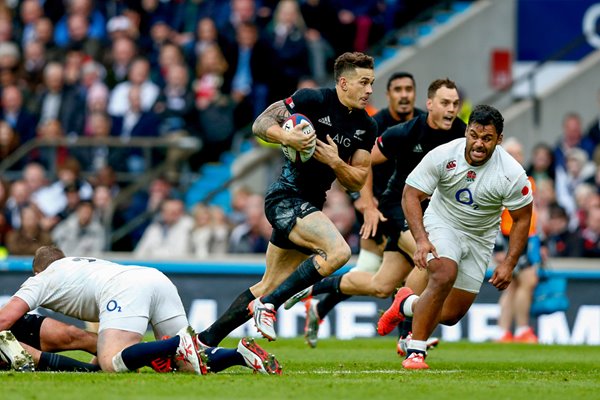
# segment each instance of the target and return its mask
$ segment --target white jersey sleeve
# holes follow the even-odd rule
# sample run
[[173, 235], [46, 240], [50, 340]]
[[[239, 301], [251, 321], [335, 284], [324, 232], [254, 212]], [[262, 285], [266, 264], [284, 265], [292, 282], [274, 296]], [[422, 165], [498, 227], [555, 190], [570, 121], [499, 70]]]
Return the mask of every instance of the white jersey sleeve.
[[527, 177], [525, 171], [522, 171], [516, 178], [513, 185], [507, 187], [508, 191], [505, 195], [503, 206], [507, 208], [510, 211], [519, 209], [527, 205], [533, 200], [531, 183]]
[[419, 190], [429, 195], [432, 195], [437, 186], [440, 178], [439, 167], [438, 163], [435, 162], [436, 156], [440, 157], [436, 148], [429, 152], [421, 161], [409, 175], [406, 180], [406, 184]]

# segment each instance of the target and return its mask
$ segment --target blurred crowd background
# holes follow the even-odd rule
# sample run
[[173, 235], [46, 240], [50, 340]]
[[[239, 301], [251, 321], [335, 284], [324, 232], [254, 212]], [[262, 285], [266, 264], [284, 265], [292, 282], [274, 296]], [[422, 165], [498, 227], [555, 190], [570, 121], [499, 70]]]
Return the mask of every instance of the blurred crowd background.
[[[137, 258], [208, 257], [215, 254], [264, 253], [271, 231], [263, 211], [263, 194], [269, 182], [278, 174], [282, 157], [279, 150], [253, 141], [249, 125], [270, 103], [288, 96], [300, 87], [332, 86], [332, 61], [344, 51], [362, 51], [372, 54], [389, 32], [399, 29], [437, 1], [383, 0], [108, 0], [0, 0], [0, 245], [11, 255], [31, 255], [39, 245], [55, 243], [70, 255], [117, 251], [132, 252]], [[526, 156], [528, 173], [535, 178], [539, 224], [549, 257], [600, 257], [600, 121], [584, 121], [577, 113], [565, 112], [560, 140], [556, 143], [540, 143]], [[228, 187], [226, 201], [220, 204], [189, 200], [189, 190], [215, 178], [207, 166], [224, 162], [234, 170], [252, 172]], [[324, 209], [347, 239], [354, 252], [358, 251], [359, 237], [354, 210], [347, 194], [334, 186]], [[269, 160], [258, 168], [251, 168], [261, 156]]]

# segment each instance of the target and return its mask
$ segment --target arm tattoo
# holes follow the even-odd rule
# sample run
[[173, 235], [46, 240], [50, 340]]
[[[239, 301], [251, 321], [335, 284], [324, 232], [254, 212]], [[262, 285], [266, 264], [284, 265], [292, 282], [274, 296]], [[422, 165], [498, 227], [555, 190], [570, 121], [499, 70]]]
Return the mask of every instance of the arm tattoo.
[[254, 123], [252, 128], [253, 134], [263, 140], [268, 141], [267, 134], [267, 129], [274, 125], [280, 125], [291, 115], [282, 101], [278, 101], [269, 106], [262, 114], [258, 116]]

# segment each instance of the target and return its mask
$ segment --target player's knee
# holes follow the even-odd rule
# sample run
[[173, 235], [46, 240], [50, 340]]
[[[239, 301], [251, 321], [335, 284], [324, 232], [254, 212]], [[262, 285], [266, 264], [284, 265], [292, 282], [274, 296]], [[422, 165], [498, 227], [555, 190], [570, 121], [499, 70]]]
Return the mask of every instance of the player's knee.
[[395, 288], [391, 286], [382, 285], [378, 285], [373, 287], [372, 292], [372, 296], [383, 299], [388, 298], [392, 296]]
[[344, 243], [337, 246], [331, 251], [326, 261], [333, 270], [337, 270], [348, 262], [351, 256], [351, 250], [348, 244], [344, 242]]

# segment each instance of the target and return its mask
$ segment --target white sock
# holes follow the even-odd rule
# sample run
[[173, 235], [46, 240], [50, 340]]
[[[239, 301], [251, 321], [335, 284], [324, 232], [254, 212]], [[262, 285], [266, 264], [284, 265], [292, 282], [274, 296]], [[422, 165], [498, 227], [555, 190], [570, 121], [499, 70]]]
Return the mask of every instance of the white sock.
[[413, 304], [418, 298], [419, 300], [419, 296], [413, 294], [406, 298], [403, 304], [402, 309], [402, 313], [407, 317], [411, 317], [414, 315], [413, 310]]
[[113, 357], [112, 361], [112, 365], [115, 372], [126, 372], [130, 371], [126, 366], [123, 361], [121, 356], [121, 352], [119, 352]]
[[426, 354], [427, 346], [427, 345], [426, 341], [418, 340], [411, 339], [408, 343], [407, 346], [407, 350], [417, 350]]
[[528, 326], [520, 326], [516, 328], [515, 332], [515, 336], [519, 336], [521, 335], [530, 329], [530, 327]]
[[355, 267], [353, 269], [364, 271], [377, 271], [381, 265], [383, 258], [379, 255], [370, 251], [361, 249], [359, 253]]

